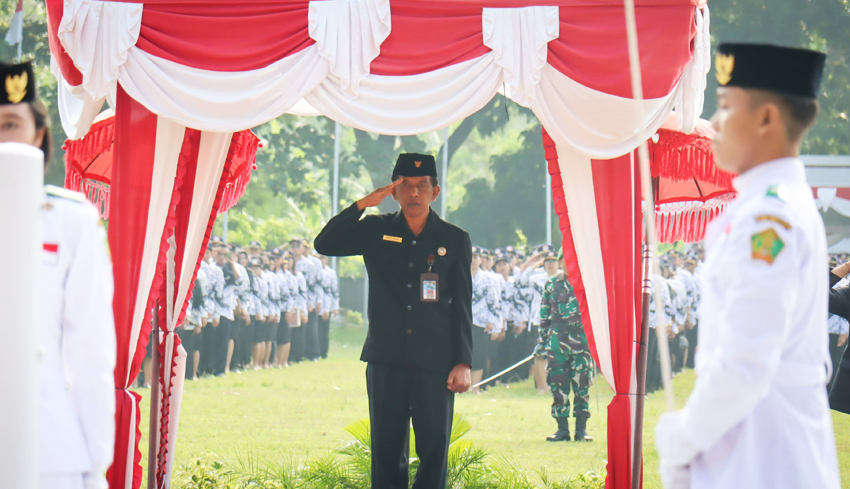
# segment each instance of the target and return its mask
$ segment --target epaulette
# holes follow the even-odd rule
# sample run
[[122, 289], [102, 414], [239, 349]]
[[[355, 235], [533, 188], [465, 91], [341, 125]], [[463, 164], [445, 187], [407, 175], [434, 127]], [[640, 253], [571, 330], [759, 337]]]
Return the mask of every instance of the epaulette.
[[786, 186], [780, 185], [772, 185], [767, 188], [766, 196], [769, 197], [776, 198], [784, 202], [788, 202], [788, 190]]
[[52, 185], [45, 185], [45, 193], [50, 196], [82, 203], [86, 201], [86, 198], [84, 194], [63, 188]]

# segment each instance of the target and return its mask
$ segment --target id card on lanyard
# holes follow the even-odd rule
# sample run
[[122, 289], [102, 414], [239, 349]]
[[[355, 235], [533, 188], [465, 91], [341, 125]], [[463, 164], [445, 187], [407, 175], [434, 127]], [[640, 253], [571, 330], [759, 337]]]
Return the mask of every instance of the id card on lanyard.
[[431, 270], [435, 260], [435, 256], [433, 254], [428, 256], [428, 273], [424, 273], [420, 275], [420, 300], [423, 302], [439, 302], [439, 275], [431, 272]]

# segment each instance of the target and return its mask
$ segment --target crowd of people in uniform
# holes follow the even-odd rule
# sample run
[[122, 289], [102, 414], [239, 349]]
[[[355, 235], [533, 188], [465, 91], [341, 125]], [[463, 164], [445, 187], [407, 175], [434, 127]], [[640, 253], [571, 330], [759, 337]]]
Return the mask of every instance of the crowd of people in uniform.
[[[698, 336], [698, 322], [697, 313], [700, 303], [700, 278], [704, 256], [702, 245], [692, 245], [685, 253], [673, 250], [659, 256], [659, 266], [661, 274], [653, 274], [651, 283], [652, 291], [650, 299], [649, 324], [650, 332], [648, 342], [649, 347], [647, 361], [646, 392], [650, 393], [662, 388], [661, 359], [656, 328], [664, 328], [667, 332], [672, 372], [676, 374], [686, 368], [693, 368]], [[661, 301], [662, 308], [657, 306], [657, 300]]]
[[328, 356], [330, 321], [339, 311], [339, 284], [337, 274], [328, 264], [328, 258], [312, 253], [310, 242], [299, 237], [293, 238], [286, 245], [266, 249], [257, 241], [251, 241], [247, 249], [225, 243], [221, 236], [212, 236], [200, 266], [183, 325], [177, 331], [189, 358], [186, 370], [187, 380], [209, 375], [222, 376], [232, 371], [255, 370], [274, 367], [281, 368], [303, 361], [318, 361]]

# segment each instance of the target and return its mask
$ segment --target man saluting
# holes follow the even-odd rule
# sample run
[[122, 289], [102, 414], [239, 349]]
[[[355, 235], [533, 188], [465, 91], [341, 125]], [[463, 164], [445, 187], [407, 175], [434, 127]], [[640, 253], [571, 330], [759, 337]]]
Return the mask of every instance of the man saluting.
[[[411, 419], [416, 435], [416, 450], [420, 463], [413, 485], [413, 489], [442, 489], [446, 486], [447, 460], [453, 414], [454, 394], [466, 391], [471, 384], [470, 367], [472, 361], [471, 278], [471, 243], [467, 232], [442, 220], [430, 207], [440, 193], [434, 156], [417, 154], [400, 154], [392, 175], [392, 183], [374, 191], [331, 219], [315, 240], [315, 251], [328, 256], [363, 255], [369, 278], [369, 331], [360, 360], [368, 363], [366, 373], [370, 409], [373, 489], [408, 488], [409, 427]], [[377, 206], [391, 194], [402, 210], [392, 214], [361, 216], [367, 207]]]

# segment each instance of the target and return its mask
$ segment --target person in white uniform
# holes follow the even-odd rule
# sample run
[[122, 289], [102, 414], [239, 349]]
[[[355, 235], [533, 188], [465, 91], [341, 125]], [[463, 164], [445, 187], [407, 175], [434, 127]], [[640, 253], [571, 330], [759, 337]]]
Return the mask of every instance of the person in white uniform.
[[840, 483], [833, 426], [825, 387], [828, 379], [827, 310], [828, 276], [825, 232], [799, 157], [801, 141], [818, 113], [817, 95], [826, 56], [818, 52], [769, 45], [721, 44], [716, 57], [718, 110], [711, 120], [715, 129], [714, 148], [718, 167], [738, 175], [732, 182], [738, 194], [722, 216], [712, 221], [706, 236], [706, 261], [703, 276], [695, 386], [683, 410], [663, 415], [656, 428], [656, 440], [665, 488], [719, 489], [724, 488], [802, 488], [839, 489]]
[[[96, 208], [79, 193], [51, 186], [45, 186], [46, 198], [43, 215], [43, 259], [42, 264], [43, 312], [41, 338], [40, 387], [39, 487], [43, 489], [105, 489], [107, 485], [104, 474], [113, 461], [115, 399], [113, 374], [116, 358], [116, 344], [112, 306], [113, 288], [112, 266], [106, 243], [107, 239]], [[32, 64], [0, 65], [0, 76], [5, 82], [0, 85], [0, 142], [18, 142], [39, 147], [44, 153], [45, 169], [51, 157], [49, 118], [43, 104], [38, 98]]]

